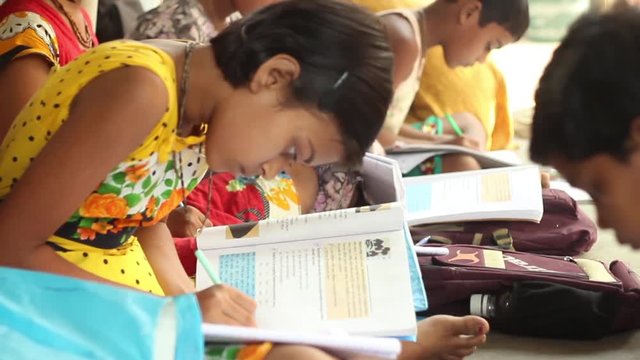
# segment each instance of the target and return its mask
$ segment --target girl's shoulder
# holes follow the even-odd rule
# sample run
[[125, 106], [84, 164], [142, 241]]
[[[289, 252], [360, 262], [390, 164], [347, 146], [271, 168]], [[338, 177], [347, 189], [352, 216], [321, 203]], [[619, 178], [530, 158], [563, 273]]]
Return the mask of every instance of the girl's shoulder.
[[76, 86], [80, 87], [106, 72], [125, 67], [137, 67], [149, 70], [157, 75], [169, 86], [173, 86], [175, 82], [175, 64], [172, 57], [164, 51], [151, 45], [131, 40], [119, 40], [105, 43], [87, 51], [68, 64], [54, 72], [47, 84], [48, 85], [56, 82], [52, 79], [57, 79], [72, 83]]

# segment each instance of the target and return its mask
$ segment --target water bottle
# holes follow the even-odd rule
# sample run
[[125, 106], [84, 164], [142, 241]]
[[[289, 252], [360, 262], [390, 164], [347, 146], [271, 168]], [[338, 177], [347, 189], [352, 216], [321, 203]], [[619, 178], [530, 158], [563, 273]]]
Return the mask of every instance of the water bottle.
[[504, 326], [509, 326], [513, 310], [512, 296], [511, 291], [506, 291], [496, 294], [472, 294], [470, 300], [470, 314], [480, 316], [488, 320], [492, 326], [497, 329], [504, 328]]

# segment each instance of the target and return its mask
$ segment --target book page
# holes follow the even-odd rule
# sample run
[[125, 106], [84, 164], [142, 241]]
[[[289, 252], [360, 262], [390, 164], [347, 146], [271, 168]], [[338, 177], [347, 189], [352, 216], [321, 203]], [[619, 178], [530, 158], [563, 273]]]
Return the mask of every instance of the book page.
[[[363, 184], [365, 196], [367, 200], [375, 204], [393, 201], [403, 201], [405, 197], [404, 186], [400, 169], [397, 161], [384, 156], [367, 153], [364, 159], [362, 168]], [[407, 252], [409, 260], [409, 268], [411, 276], [411, 285], [413, 293], [415, 312], [426, 311], [428, 307], [424, 284], [419, 267], [417, 256], [413, 248], [413, 243], [407, 224], [403, 221], [403, 225], [407, 247]]]
[[405, 178], [406, 205], [409, 213], [408, 220], [410, 225], [442, 222], [503, 219], [508, 220], [523, 220], [539, 222], [542, 216], [542, 195], [539, 170], [536, 166], [518, 166], [484, 170]]
[[392, 203], [317, 213], [279, 219], [275, 219], [234, 225], [205, 228], [198, 240], [198, 248], [205, 249], [224, 248], [232, 246], [244, 246], [260, 244], [267, 242], [286, 242], [314, 238], [322, 238], [360, 234], [368, 232], [381, 232], [401, 229], [404, 217], [402, 206], [398, 203]]
[[498, 151], [480, 151], [456, 145], [444, 145], [438, 144], [424, 145], [408, 144], [396, 149], [388, 150], [387, 156], [399, 162], [402, 173], [406, 173], [428, 159], [438, 155], [451, 154], [465, 154], [474, 157], [480, 164], [482, 168], [491, 168], [518, 165], [522, 163], [514, 152], [506, 150]]
[[[257, 321], [260, 328], [313, 330], [339, 328], [354, 334], [399, 336], [414, 335], [416, 322], [413, 304], [407, 253], [403, 229], [395, 231], [311, 240], [304, 240], [273, 244], [263, 243], [254, 246], [211, 249], [204, 251], [213, 268], [218, 272], [222, 281], [239, 289], [255, 299], [258, 304]], [[211, 285], [211, 281], [205, 276], [197, 276], [197, 288], [201, 289]], [[198, 274], [204, 274], [203, 270], [198, 263]]]
[[204, 324], [202, 330], [206, 341], [216, 343], [238, 343], [265, 342], [299, 344], [317, 347], [329, 352], [343, 359], [363, 358], [361, 356], [373, 357], [383, 359], [396, 359], [402, 349], [398, 339], [355, 336], [347, 336], [343, 334], [337, 334], [266, 329], [252, 328], [222, 325]]

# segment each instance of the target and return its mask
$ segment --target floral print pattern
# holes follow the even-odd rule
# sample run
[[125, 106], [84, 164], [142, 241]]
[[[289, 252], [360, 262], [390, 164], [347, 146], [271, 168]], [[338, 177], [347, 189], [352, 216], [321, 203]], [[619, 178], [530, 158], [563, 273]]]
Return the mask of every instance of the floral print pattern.
[[318, 195], [313, 210], [315, 212], [322, 212], [348, 208], [354, 206], [358, 198], [358, 189], [363, 180], [361, 174], [357, 171], [335, 165], [329, 165], [316, 168], [318, 176]]
[[198, 0], [165, 0], [160, 6], [141, 15], [138, 19], [138, 23], [135, 29], [128, 37], [132, 39], [140, 40], [149, 39], [186, 39], [204, 43], [216, 35], [213, 26], [206, 16], [202, 7]]
[[180, 161], [175, 161], [175, 157], [164, 163], [159, 160], [157, 154], [141, 161], [123, 163], [114, 169], [92, 194], [86, 198], [83, 204], [67, 223], [68, 226], [63, 226], [55, 235], [81, 241], [92, 241], [92, 246], [107, 248], [120, 246], [127, 238], [136, 227], [156, 224], [176, 208], [189, 192], [194, 189], [206, 171], [206, 163], [201, 153], [201, 146], [197, 145], [181, 150], [182, 167], [180, 170]]
[[[5, 66], [15, 57], [22, 55], [33, 54], [40, 54], [46, 57], [47, 61], [53, 64], [58, 64], [60, 59], [57, 41], [54, 30], [50, 24], [39, 15], [34, 12], [17, 12], [9, 15], [0, 22], [0, 65]], [[19, 52], [12, 51], [17, 48], [24, 48]]]

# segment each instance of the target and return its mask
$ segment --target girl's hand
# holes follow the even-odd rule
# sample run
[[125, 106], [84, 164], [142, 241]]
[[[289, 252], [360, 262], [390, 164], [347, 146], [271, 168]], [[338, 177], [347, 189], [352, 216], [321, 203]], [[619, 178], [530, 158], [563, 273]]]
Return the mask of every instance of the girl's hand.
[[238, 290], [227, 285], [216, 285], [196, 293], [204, 322], [211, 323], [242, 326], [256, 326], [255, 313], [257, 304], [254, 300]]
[[473, 138], [466, 135], [458, 136], [451, 136], [443, 135], [442, 138], [443, 138], [439, 143], [441, 144], [454, 145], [466, 147], [475, 150], [479, 150], [477, 151], [483, 150], [479, 141]]
[[188, 205], [186, 206], [177, 208], [168, 215], [166, 223], [173, 237], [196, 237], [198, 230], [204, 227], [212, 226], [212, 223], [205, 216], [205, 215], [196, 208]]

